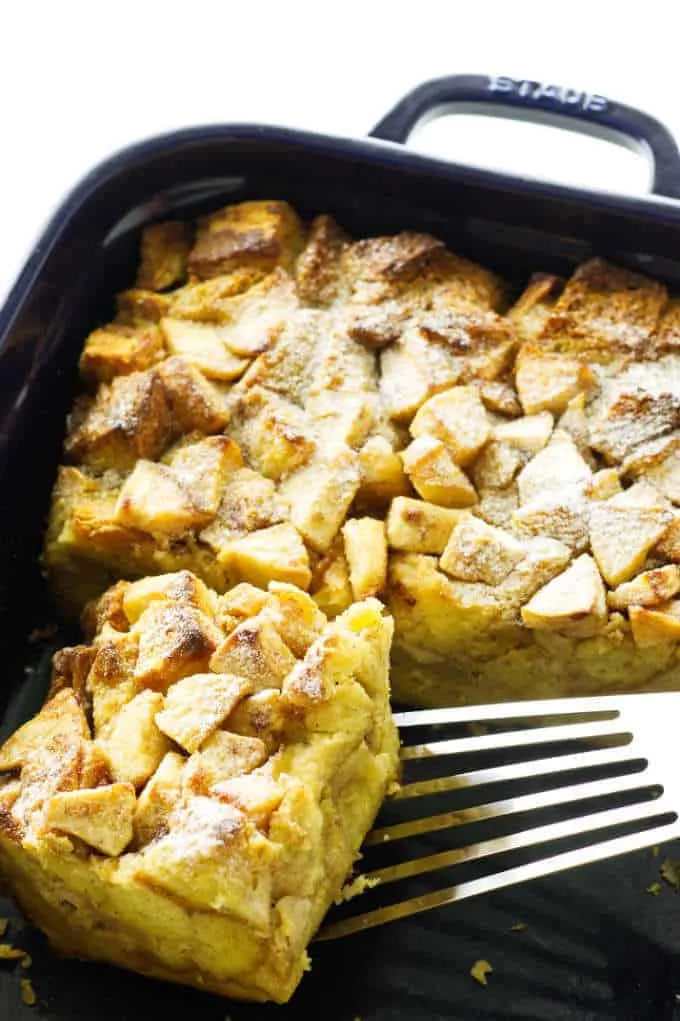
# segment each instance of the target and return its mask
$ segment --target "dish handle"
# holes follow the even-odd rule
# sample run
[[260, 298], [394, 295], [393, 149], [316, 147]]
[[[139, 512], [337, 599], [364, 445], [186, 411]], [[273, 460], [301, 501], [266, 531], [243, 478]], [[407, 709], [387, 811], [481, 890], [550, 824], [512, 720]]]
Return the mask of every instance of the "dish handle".
[[501, 76], [455, 75], [430, 80], [413, 89], [390, 110], [370, 132], [370, 137], [405, 145], [414, 130], [427, 121], [448, 113], [472, 113], [545, 123], [612, 141], [644, 155], [651, 165], [652, 175], [651, 191], [655, 194], [680, 199], [680, 154], [672, 133], [660, 122], [645, 112], [596, 94], [557, 85]]

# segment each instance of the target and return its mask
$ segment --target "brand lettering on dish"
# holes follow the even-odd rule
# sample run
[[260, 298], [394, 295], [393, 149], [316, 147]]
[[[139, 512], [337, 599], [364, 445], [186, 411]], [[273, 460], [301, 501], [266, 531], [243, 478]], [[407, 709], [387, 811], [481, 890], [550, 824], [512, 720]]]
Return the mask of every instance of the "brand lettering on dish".
[[491, 76], [489, 80], [488, 91], [493, 92], [510, 93], [531, 101], [546, 100], [551, 100], [558, 106], [576, 109], [591, 112], [601, 112], [609, 108], [609, 101], [603, 96], [557, 85], [526, 80], [517, 80], [503, 76]]

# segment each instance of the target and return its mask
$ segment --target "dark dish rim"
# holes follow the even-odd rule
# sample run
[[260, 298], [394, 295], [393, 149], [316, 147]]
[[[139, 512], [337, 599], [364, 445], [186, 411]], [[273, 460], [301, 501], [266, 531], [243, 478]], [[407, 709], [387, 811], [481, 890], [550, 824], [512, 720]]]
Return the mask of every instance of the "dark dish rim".
[[396, 168], [491, 188], [500, 186], [519, 196], [532, 196], [544, 199], [557, 198], [595, 210], [644, 216], [660, 224], [680, 223], [680, 201], [655, 193], [633, 196], [586, 188], [493, 170], [434, 157], [409, 150], [403, 144], [370, 138], [358, 139], [323, 134], [279, 126], [244, 122], [224, 125], [206, 125], [160, 134], [119, 149], [89, 170], [68, 193], [48, 220], [8, 292], [0, 313], [0, 345], [43, 265], [59, 241], [70, 220], [93, 194], [121, 173], [143, 165], [152, 158], [217, 141], [251, 141], [303, 147], [307, 151], [325, 152], [339, 159], [361, 160], [367, 163]]

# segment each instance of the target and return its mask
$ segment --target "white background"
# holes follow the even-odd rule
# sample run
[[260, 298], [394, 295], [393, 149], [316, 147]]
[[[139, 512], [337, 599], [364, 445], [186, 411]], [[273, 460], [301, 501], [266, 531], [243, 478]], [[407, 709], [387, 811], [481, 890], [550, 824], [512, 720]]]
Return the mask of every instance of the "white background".
[[[401, 95], [427, 78], [458, 72], [498, 74], [570, 85], [639, 106], [663, 120], [680, 139], [680, 14], [676, 1], [539, 3], [505, 0], [407, 0], [341, 0], [315, 3], [217, 0], [112, 0], [0, 0], [0, 111], [3, 142], [0, 159], [0, 298], [13, 280], [45, 220], [68, 189], [97, 161], [131, 141], [188, 124], [243, 121], [285, 124], [343, 136], [364, 135]], [[412, 143], [437, 154], [551, 178], [633, 192], [646, 191], [648, 171], [643, 160], [615, 146], [545, 128], [452, 116], [426, 127]]]

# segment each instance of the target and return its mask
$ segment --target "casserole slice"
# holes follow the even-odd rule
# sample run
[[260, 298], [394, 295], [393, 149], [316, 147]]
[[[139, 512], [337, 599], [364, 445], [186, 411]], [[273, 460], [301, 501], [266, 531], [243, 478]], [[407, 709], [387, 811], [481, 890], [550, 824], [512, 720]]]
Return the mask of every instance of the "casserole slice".
[[399, 742], [389, 709], [388, 664], [392, 624], [377, 599], [357, 603], [330, 624], [307, 594], [287, 583], [271, 583], [266, 591], [244, 584], [221, 597], [187, 571], [117, 584], [86, 612], [90, 642], [55, 654], [52, 688], [41, 711], [0, 748], [0, 869], [21, 906], [61, 953], [109, 961], [149, 975], [244, 999], [286, 1002], [309, 966], [306, 946], [345, 881], [387, 789], [396, 781]]

